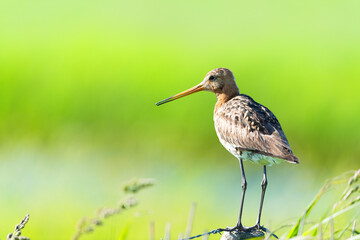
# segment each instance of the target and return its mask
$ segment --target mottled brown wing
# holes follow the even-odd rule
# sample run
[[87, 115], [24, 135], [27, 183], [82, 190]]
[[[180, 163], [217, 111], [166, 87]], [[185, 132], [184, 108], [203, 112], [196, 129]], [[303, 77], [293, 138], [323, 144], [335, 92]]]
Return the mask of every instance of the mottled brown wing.
[[251, 151], [262, 154], [287, 160], [288, 161], [298, 163], [298, 158], [294, 156], [290, 147], [287, 139], [275, 115], [266, 107], [256, 102], [249, 96], [241, 94], [240, 96], [235, 97], [224, 104], [217, 110], [214, 116], [215, 126], [219, 138], [235, 147], [237, 151]]

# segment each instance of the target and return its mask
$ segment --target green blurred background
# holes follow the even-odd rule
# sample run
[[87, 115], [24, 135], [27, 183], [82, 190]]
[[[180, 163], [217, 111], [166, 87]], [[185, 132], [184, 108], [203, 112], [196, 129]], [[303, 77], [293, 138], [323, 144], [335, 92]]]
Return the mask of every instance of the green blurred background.
[[[30, 213], [30, 221], [23, 233], [33, 239], [68, 239], [73, 235], [77, 221], [83, 216], [92, 216], [94, 210], [101, 206], [113, 206], [121, 196], [121, 182], [133, 177], [153, 177], [157, 179], [157, 186], [140, 194], [140, 205], [136, 210], [144, 215], [135, 219], [132, 212], [111, 220], [85, 239], [116, 239], [122, 227], [131, 219], [129, 239], [148, 239], [148, 221], [154, 220], [157, 237], [162, 236], [166, 222], [171, 222], [173, 236], [184, 230], [191, 202], [196, 201], [198, 205], [193, 232], [235, 224], [241, 192], [240, 177], [237, 160], [222, 147], [215, 134], [212, 117], [216, 97], [209, 93], [200, 93], [157, 108], [154, 103], [199, 83], [209, 70], [219, 67], [229, 67], [234, 73], [241, 92], [249, 95], [272, 110], [280, 121], [294, 152], [300, 159], [300, 165], [285, 164], [268, 169], [269, 185], [264, 208], [263, 221], [267, 226], [278, 226], [299, 216], [322, 184], [324, 180], [346, 170], [359, 168], [360, 140], [360, 97], [360, 20], [359, 16], [360, 2], [355, 0], [338, 1], [234, 1], [116, 1], [110, 0], [46, 1], [42, 0], [24, 1], [1, 0], [0, 7], [0, 232], [2, 240], [25, 213]], [[255, 221], [260, 194], [261, 166], [245, 163], [249, 183], [244, 220], [247, 226]]]

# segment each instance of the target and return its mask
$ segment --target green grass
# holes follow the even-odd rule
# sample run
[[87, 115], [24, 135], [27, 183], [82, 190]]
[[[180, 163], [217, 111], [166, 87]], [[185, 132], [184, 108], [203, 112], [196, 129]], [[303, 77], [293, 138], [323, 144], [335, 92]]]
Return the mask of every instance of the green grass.
[[[285, 225], [270, 230], [270, 232], [265, 232], [265, 237], [260, 238], [261, 239], [275, 239], [272, 234], [278, 234], [278, 232], [283, 232], [281, 237], [279, 239], [295, 239], [299, 240], [306, 239], [330, 239], [334, 240], [339, 239], [360, 239], [360, 231], [355, 227], [360, 213], [360, 169], [356, 171], [350, 171], [331, 179], [327, 180], [326, 182], [315, 197], [304, 211], [301, 217], [293, 224], [289, 223]], [[314, 220], [315, 219], [310, 220], [310, 215], [313, 209], [319, 205], [319, 200], [325, 196], [329, 191], [343, 189], [343, 193], [338, 195], [334, 202], [326, 201], [331, 210], [325, 211], [320, 219]], [[185, 232], [186, 240], [190, 235], [189, 228], [190, 230], [194, 220], [194, 209], [191, 210], [189, 218], [187, 230]], [[218, 237], [203, 234], [202, 238], [218, 239]], [[248, 238], [251, 239], [259, 239], [258, 237]], [[237, 240], [235, 236], [233, 240]], [[164, 238], [168, 240], [171, 238]]]
[[[360, 213], [360, 192], [359, 188], [360, 176], [360, 169], [356, 171], [350, 171], [331, 179], [327, 180], [318, 193], [305, 210], [301, 217], [294, 223], [288, 223], [284, 225], [270, 229], [270, 232], [265, 232], [265, 237], [260, 239], [269, 239], [274, 238], [272, 234], [278, 235], [282, 233], [281, 239], [321, 239], [331, 239], [335, 240], [348, 239], [359, 239], [360, 233], [357, 229], [356, 222]], [[124, 218], [124, 212], [137, 206], [138, 201], [133, 194], [137, 194], [137, 192], [154, 184], [154, 180], [150, 179], [134, 179], [130, 182], [127, 182], [124, 186], [124, 193], [131, 194], [122, 199], [114, 208], [103, 207], [97, 210], [95, 217], [84, 217], [78, 223], [72, 240], [85, 239], [86, 235], [92, 234], [108, 222], [112, 218]], [[318, 207], [321, 198], [329, 197], [328, 192], [341, 189], [342, 193], [336, 195], [335, 202], [327, 201], [328, 208], [319, 219], [311, 219], [310, 217], [314, 208]], [[197, 204], [193, 203], [189, 215], [185, 231], [178, 234], [176, 239], [186, 239], [199, 234], [193, 234], [192, 230], [194, 223], [196, 208]], [[120, 235], [114, 238], [120, 240], [134, 239], [129, 232], [129, 230], [134, 221], [134, 216], [123, 219], [126, 223], [120, 231]], [[29, 218], [27, 216], [16, 228], [14, 233], [7, 238], [16, 240], [22, 234], [19, 230], [23, 229]], [[165, 227], [163, 240], [171, 240], [171, 223], [168, 222]], [[154, 230], [154, 222], [150, 220], [149, 227], [149, 240], [157, 239]], [[218, 239], [219, 237], [209, 234], [203, 234], [197, 238], [208, 239]], [[143, 216], [137, 214], [140, 218]], [[145, 239], [145, 233], [142, 238]], [[254, 237], [253, 239], [258, 239], [258, 237]], [[144, 228], [141, 232], [145, 232]]]

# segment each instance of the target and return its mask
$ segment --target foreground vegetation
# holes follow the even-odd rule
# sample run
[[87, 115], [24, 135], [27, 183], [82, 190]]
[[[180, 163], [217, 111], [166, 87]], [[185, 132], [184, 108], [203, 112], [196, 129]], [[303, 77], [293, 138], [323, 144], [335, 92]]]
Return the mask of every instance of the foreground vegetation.
[[[334, 240], [349, 239], [353, 240], [360, 239], [360, 233], [357, 229], [357, 223], [360, 212], [360, 169], [356, 171], [350, 171], [331, 179], [326, 182], [304, 212], [295, 223], [283, 225], [277, 228], [265, 233], [265, 239], [275, 238], [282, 231], [282, 235], [278, 239], [292, 239], [296, 240], [307, 239], [324, 239]], [[106, 219], [114, 217], [129, 209], [134, 207], [139, 203], [134, 195], [141, 190], [154, 184], [154, 179], [134, 179], [123, 185], [123, 190], [126, 195], [115, 207], [103, 207], [97, 210], [94, 217], [84, 217], [79, 222], [72, 240], [77, 240], [94, 231], [105, 223]], [[200, 237], [204, 240], [210, 238], [216, 239], [220, 237], [211, 234], [221, 233], [221, 230], [215, 230], [191, 237], [196, 207], [195, 203], [192, 204], [185, 232], [178, 234], [177, 239], [192, 239]], [[332, 191], [339, 192], [336, 197], [335, 201], [326, 201], [327, 209], [320, 218], [315, 220], [310, 218], [312, 211], [318, 206], [321, 199], [327, 197], [325, 194]], [[21, 231], [29, 220], [29, 215], [26, 215], [24, 219], [16, 226], [14, 232], [8, 234], [7, 240], [29, 240], [30, 238], [21, 235]], [[129, 223], [128, 223], [117, 238], [119, 240], [128, 240], [133, 239], [128, 234]], [[154, 232], [154, 222], [150, 222], [149, 227], [149, 240], [156, 240]], [[164, 240], [171, 240], [171, 235], [170, 233], [171, 227], [170, 223], [165, 226]]]
[[[360, 207], [360, 169], [356, 171], [350, 171], [331, 179], [327, 180], [313, 200], [305, 210], [303, 215], [300, 217], [296, 223], [284, 225], [276, 229], [272, 229], [271, 232], [267, 232], [265, 239], [276, 238], [276, 234], [282, 230], [286, 230], [279, 239], [292, 239], [296, 240], [307, 239], [327, 239], [332, 240], [349, 239], [353, 240], [360, 239], [360, 232], [356, 228], [357, 221], [359, 221]], [[327, 192], [341, 189], [342, 193], [337, 195], [336, 199], [332, 203], [328, 200], [325, 204], [329, 204], [328, 208], [322, 215], [320, 219], [310, 220], [310, 214], [319, 203], [322, 198], [326, 197]], [[189, 239], [189, 228], [191, 230], [194, 214], [194, 207], [193, 205], [190, 215], [187, 230], [185, 233], [185, 239]], [[198, 236], [208, 240], [208, 233], [217, 233], [220, 231], [215, 231], [207, 232]], [[170, 229], [168, 226], [165, 231], [165, 239], [170, 240]], [[180, 233], [178, 239], [182, 239], [183, 234]], [[347, 214], [344, 218], [343, 216]]]

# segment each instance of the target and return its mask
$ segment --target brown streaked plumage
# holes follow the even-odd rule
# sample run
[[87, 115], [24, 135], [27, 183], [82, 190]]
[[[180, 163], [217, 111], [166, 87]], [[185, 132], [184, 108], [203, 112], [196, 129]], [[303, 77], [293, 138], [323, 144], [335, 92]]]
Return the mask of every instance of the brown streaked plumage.
[[275, 115], [267, 108], [256, 102], [250, 97], [241, 93], [240, 95], [234, 97], [220, 106], [215, 112], [214, 116], [215, 128], [219, 138], [222, 142], [226, 142], [234, 146], [235, 150], [240, 156], [242, 151], [250, 151], [261, 154], [286, 160], [293, 163], [298, 163], [298, 158], [294, 156], [284, 133]]
[[[240, 167], [242, 175], [242, 190], [243, 190], [238, 221], [235, 227], [230, 229], [231, 231], [235, 229], [242, 231], [246, 231], [254, 229], [266, 229], [260, 225], [260, 221], [264, 197], [267, 184], [266, 165], [271, 165], [285, 160], [292, 163], [298, 163], [298, 159], [293, 153], [290, 147], [287, 139], [275, 115], [266, 107], [256, 102], [250, 97], [240, 93], [235, 81], [234, 75], [229, 69], [223, 68], [218, 68], [207, 73], [203, 81], [194, 87], [155, 104], [160, 105], [196, 92], [203, 91], [210, 91], [216, 94], [217, 100], [214, 111], [214, 117], [215, 129], [219, 139], [223, 146], [231, 153], [239, 159]], [[248, 160], [264, 165], [263, 170], [264, 172], [262, 184], [262, 191], [260, 203], [260, 207], [257, 222], [253, 227], [249, 228], [244, 227], [241, 221], [244, 199], [247, 186], [243, 164], [243, 160]]]

